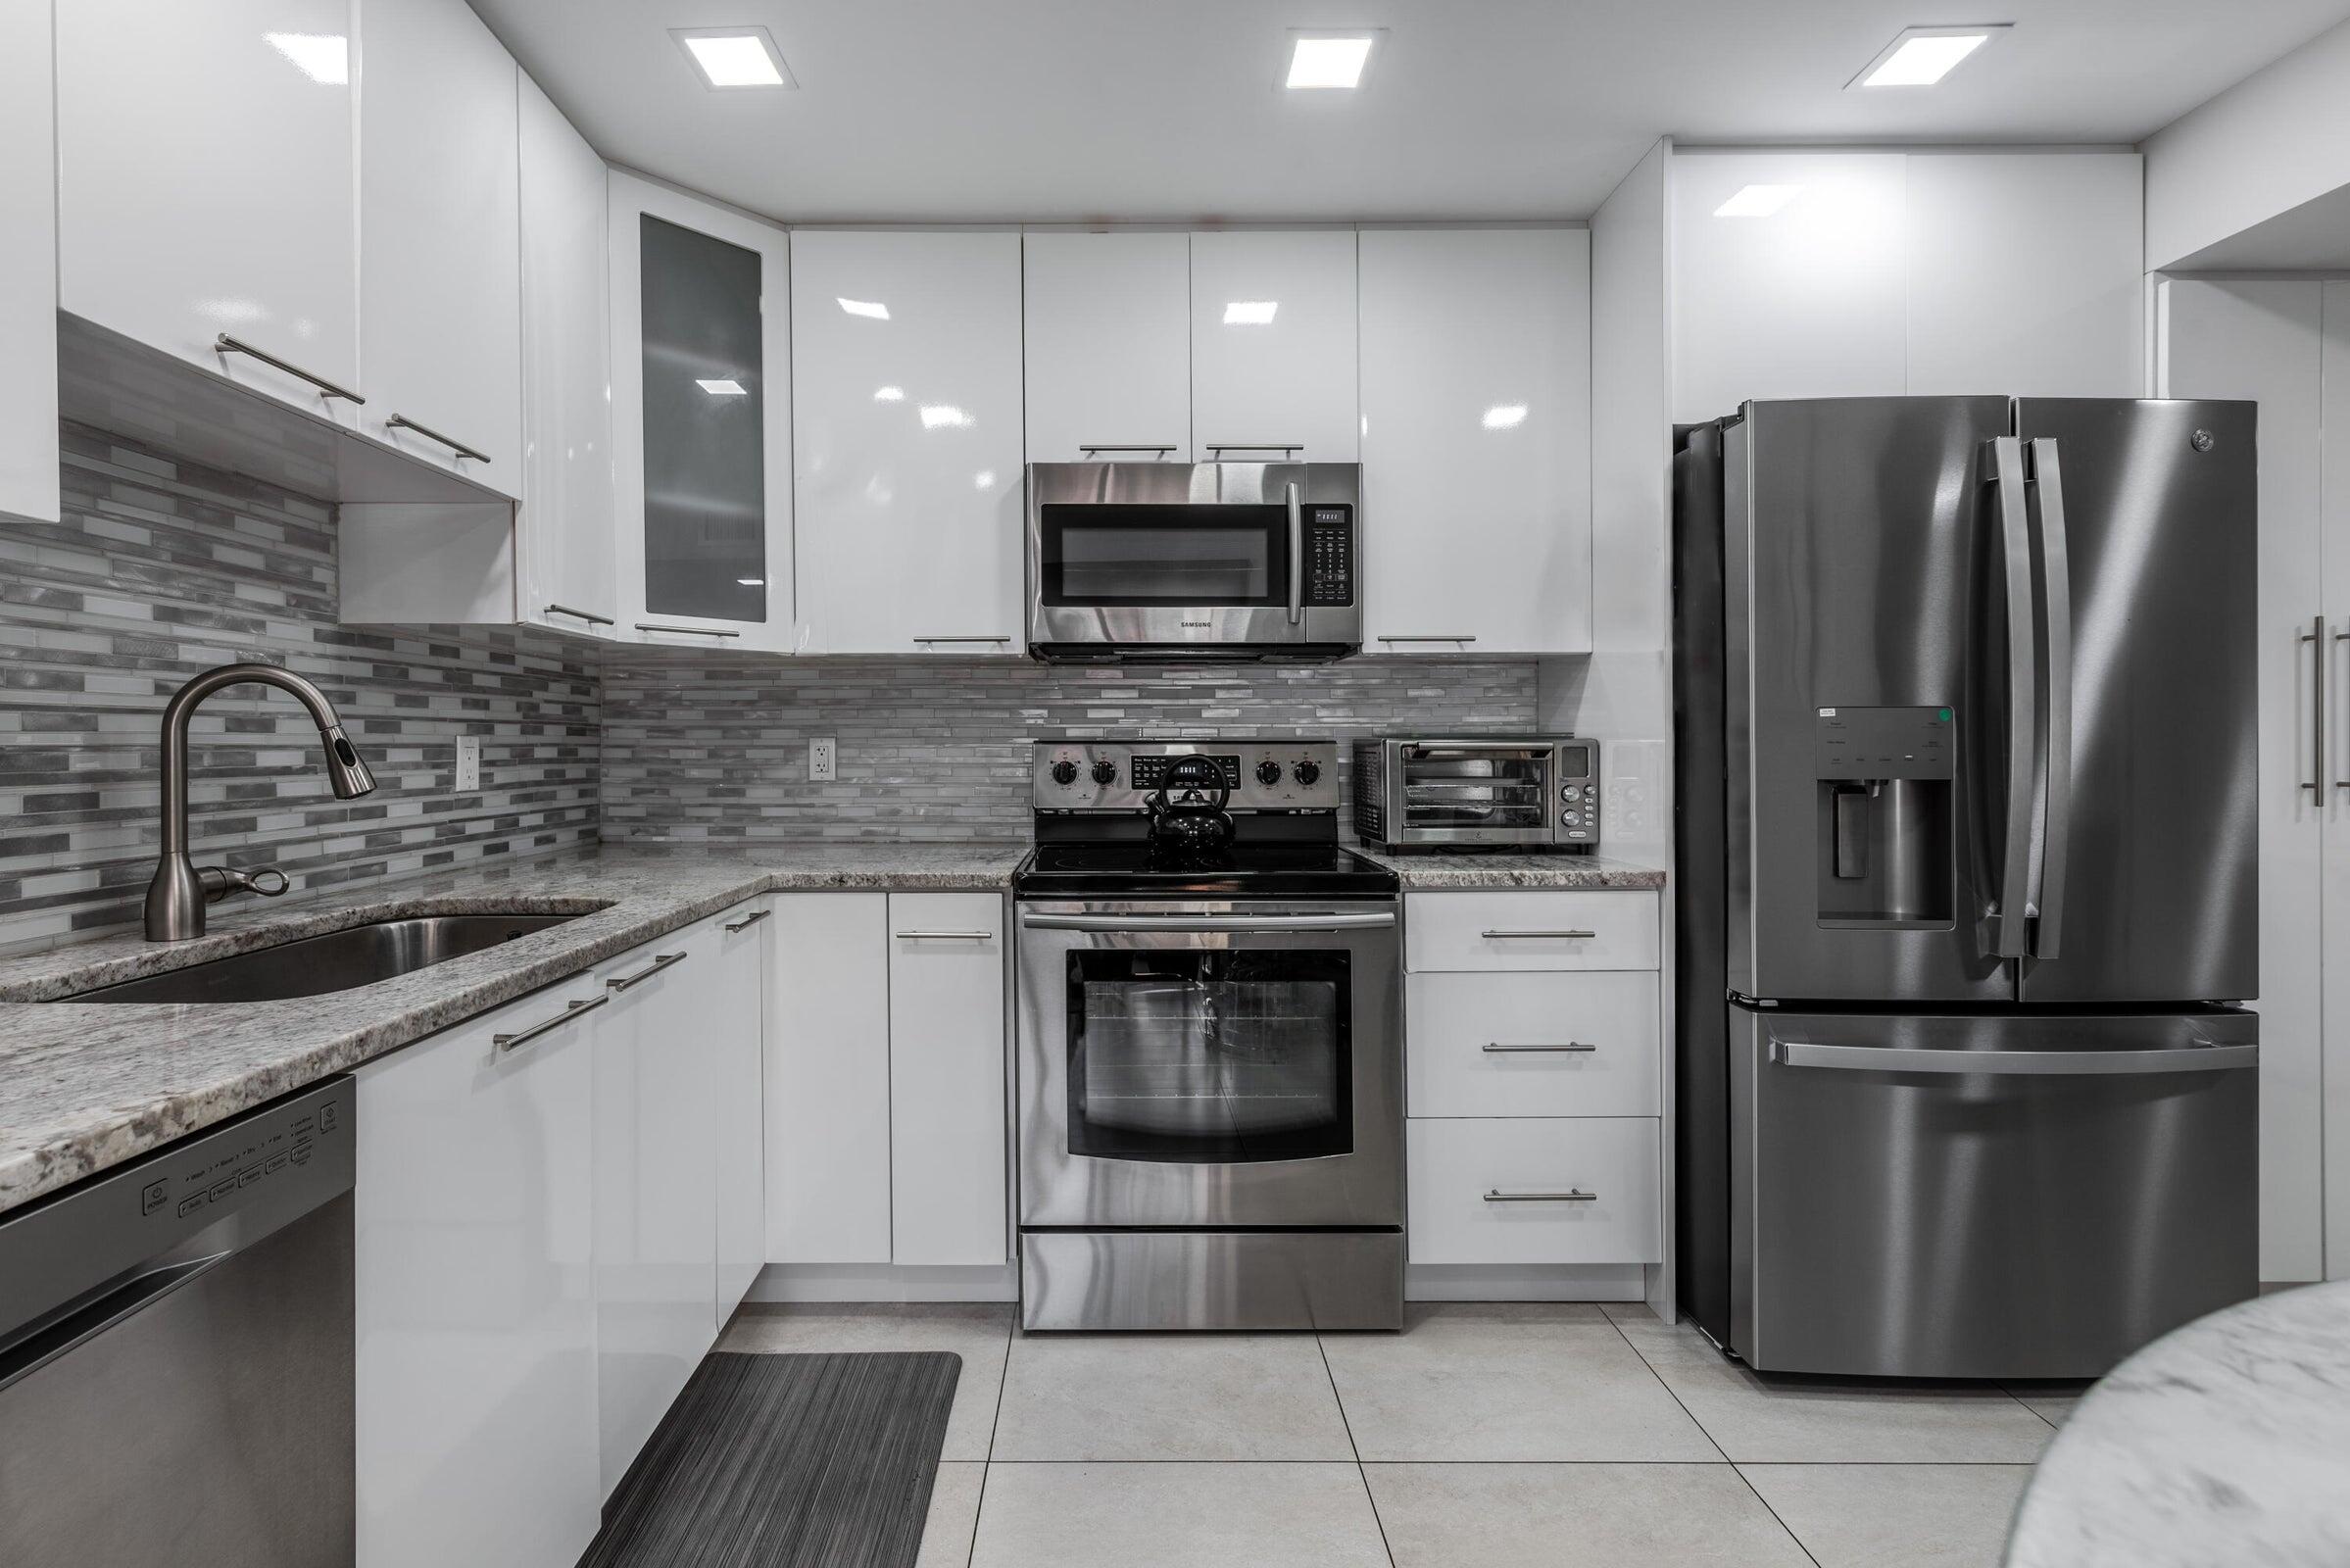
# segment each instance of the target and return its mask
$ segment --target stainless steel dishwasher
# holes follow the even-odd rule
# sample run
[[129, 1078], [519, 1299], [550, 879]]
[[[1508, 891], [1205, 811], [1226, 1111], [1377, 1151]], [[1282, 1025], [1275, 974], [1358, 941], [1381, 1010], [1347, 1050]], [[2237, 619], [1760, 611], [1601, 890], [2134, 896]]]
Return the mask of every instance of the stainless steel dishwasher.
[[353, 1270], [354, 1084], [341, 1076], [206, 1130], [0, 1218], [0, 1563], [142, 1568], [161, 1563], [314, 1568], [354, 1562]]

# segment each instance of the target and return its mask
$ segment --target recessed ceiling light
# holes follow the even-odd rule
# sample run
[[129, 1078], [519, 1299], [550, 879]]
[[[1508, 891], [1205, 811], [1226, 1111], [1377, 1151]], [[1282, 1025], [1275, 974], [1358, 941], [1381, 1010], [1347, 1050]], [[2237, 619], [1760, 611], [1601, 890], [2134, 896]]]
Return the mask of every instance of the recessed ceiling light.
[[1742, 187], [1714, 210], [1714, 216], [1721, 218], [1763, 218], [1773, 216], [1784, 208], [1804, 189], [1801, 184], [1749, 184]]
[[919, 413], [922, 423], [927, 428], [967, 426], [973, 423], [972, 417], [963, 410], [955, 406], [921, 406]]
[[998, 476], [994, 469], [978, 471], [974, 477], [974, 483], [976, 488], [983, 491], [991, 489], [995, 486]]
[[740, 577], [736, 580], [739, 585], [750, 587], [765, 586], [765, 579], [761, 577]]
[[747, 396], [747, 389], [737, 381], [731, 378], [710, 379], [697, 378], [696, 384], [707, 393], [713, 396]]
[[903, 401], [906, 394], [902, 387], [894, 385], [886, 385], [876, 389], [872, 399], [877, 402], [896, 402]]
[[1482, 425], [1488, 429], [1508, 429], [1523, 423], [1529, 412], [1527, 404], [1491, 406], [1482, 416]]
[[885, 320], [892, 318], [886, 303], [848, 299], [844, 297], [836, 297], [836, 302], [845, 313], [857, 317]]
[[712, 88], [794, 87], [798, 86], [767, 30], [759, 26], [669, 29], [708, 83]]
[[2010, 29], [2010, 23], [1965, 25], [1913, 27], [1905, 29], [1846, 85], [1849, 89], [1934, 85], [1990, 40]]
[[283, 32], [268, 32], [263, 38], [314, 81], [331, 85], [347, 85], [349, 80], [348, 58], [348, 39], [344, 35]]
[[1245, 324], [1248, 325], [1269, 324], [1274, 320], [1278, 308], [1279, 301], [1236, 301], [1227, 303], [1222, 318], [1224, 324]]
[[1376, 33], [1364, 32], [1351, 34], [1293, 34], [1293, 54], [1284, 85], [1292, 89], [1352, 89], [1358, 86], [1376, 38]]

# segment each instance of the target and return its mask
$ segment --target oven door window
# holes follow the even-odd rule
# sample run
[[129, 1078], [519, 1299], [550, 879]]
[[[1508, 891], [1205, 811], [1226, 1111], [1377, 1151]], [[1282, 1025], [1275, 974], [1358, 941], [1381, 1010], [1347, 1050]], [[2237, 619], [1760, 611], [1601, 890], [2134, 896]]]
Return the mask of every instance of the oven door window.
[[1040, 509], [1039, 592], [1044, 606], [1162, 607], [1287, 607], [1290, 574], [1286, 507], [1260, 504], [1047, 504]]
[[1243, 1163], [1331, 1156], [1353, 1151], [1349, 956], [1344, 950], [1262, 951], [1088, 950], [1071, 954], [1068, 966], [1069, 1153], [1094, 1157], [1200, 1163]]

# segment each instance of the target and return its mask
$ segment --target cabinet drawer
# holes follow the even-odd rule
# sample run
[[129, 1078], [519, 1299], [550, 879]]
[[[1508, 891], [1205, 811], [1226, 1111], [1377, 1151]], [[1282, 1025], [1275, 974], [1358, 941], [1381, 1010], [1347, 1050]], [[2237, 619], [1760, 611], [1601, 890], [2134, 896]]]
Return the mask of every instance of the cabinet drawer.
[[[1414, 1120], [1408, 1123], [1409, 1196], [1408, 1253], [1419, 1264], [1559, 1264], [1654, 1262], [1660, 1260], [1658, 1121], [1647, 1117], [1585, 1118]], [[1535, 1194], [1560, 1194], [1555, 1200], [1527, 1197]]]
[[1521, 970], [1655, 970], [1659, 962], [1656, 900], [1648, 891], [1544, 892], [1414, 893], [1406, 899], [1406, 967], [1415, 972]]
[[1412, 975], [1406, 984], [1406, 1041], [1409, 1115], [1420, 1117], [1655, 1116], [1660, 1112], [1658, 979], [1654, 972], [1637, 970], [1582, 973], [1437, 973]]

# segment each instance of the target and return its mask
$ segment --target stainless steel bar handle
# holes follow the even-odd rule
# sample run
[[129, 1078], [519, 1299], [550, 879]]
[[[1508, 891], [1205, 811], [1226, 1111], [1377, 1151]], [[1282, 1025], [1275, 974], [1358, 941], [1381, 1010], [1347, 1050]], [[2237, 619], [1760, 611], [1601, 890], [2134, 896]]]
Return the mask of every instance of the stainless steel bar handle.
[[684, 960], [689, 954], [681, 952], [667, 955], [658, 955], [653, 962], [633, 975], [609, 977], [606, 983], [612, 991], [623, 992], [649, 980], [667, 968]]
[[565, 1011], [516, 1032], [496, 1034], [491, 1041], [496, 1052], [502, 1054], [513, 1051], [571, 1022], [581, 1014], [607, 1004], [612, 998], [607, 993], [588, 1000], [573, 1000], [567, 1004]]
[[897, 940], [907, 941], [944, 940], [962, 941], [977, 941], [994, 940], [996, 932], [984, 930], [955, 931], [951, 930], [930, 931], [923, 930], [911, 930], [893, 933]]
[[2210, 1044], [2169, 1049], [2094, 1051], [1981, 1051], [1846, 1046], [1774, 1040], [1772, 1060], [1788, 1067], [1950, 1074], [2095, 1076], [2231, 1069], [2256, 1065], [2260, 1047], [2253, 1044], [2221, 1045]]
[[1484, 940], [1593, 940], [1598, 934], [1592, 930], [1509, 930], [1488, 929], [1480, 933]]
[[612, 617], [560, 604], [550, 603], [544, 607], [544, 613], [564, 615], [607, 626], [616, 625], [616, 621]]
[[1571, 1041], [1561, 1043], [1514, 1043], [1489, 1042], [1481, 1048], [1487, 1054], [1554, 1053], [1591, 1054], [1599, 1049], [1595, 1044]]
[[1450, 642], [1466, 643], [1478, 641], [1476, 634], [1451, 634], [1391, 635], [1382, 634], [1375, 640], [1387, 643], [1425, 643]]
[[1136, 452], [1165, 454], [1180, 450], [1180, 444], [1080, 444], [1077, 450], [1087, 454]]
[[1524, 1192], [1507, 1192], [1497, 1189], [1489, 1190], [1483, 1197], [1485, 1202], [1583, 1202], [1595, 1201], [1598, 1196], [1593, 1192], [1571, 1188], [1560, 1192], [1530, 1191]]
[[917, 636], [911, 640], [917, 643], [930, 644], [1006, 644], [1012, 641], [1011, 637], [1004, 635], [955, 635], [951, 636]]
[[725, 923], [722, 928], [726, 934], [737, 934], [758, 924], [769, 917], [772, 909], [762, 909], [753, 912], [740, 920]]
[[1303, 582], [1305, 569], [1300, 487], [1295, 481], [1285, 485], [1287, 514], [1289, 574], [1287, 610], [1289, 622], [1294, 626], [1302, 619]]
[[[2336, 645], [2350, 641], [2350, 632], [2334, 633], [2334, 641]], [[2350, 789], [2350, 778], [2337, 778], [2334, 782], [2336, 789]], [[2324, 769], [2321, 764], [2321, 776]]]
[[1348, 913], [1275, 915], [1229, 915], [1196, 914], [1156, 915], [1133, 914], [1109, 915], [1055, 914], [1022, 910], [1019, 922], [1028, 929], [1145, 934], [1159, 932], [1297, 932], [1393, 927], [1395, 917], [1392, 911]]
[[2322, 613], [2313, 618], [2311, 631], [2300, 634], [2298, 641], [2312, 645], [2313, 653], [2311, 680], [2312, 704], [2311, 778], [2300, 785], [2302, 789], [2322, 799], [2326, 767], [2324, 689], [2326, 660], [2326, 621]]
[[460, 457], [473, 460], [486, 465], [493, 461], [489, 456], [464, 443], [421, 424], [395, 412], [386, 418], [386, 428], [407, 429], [448, 448]]
[[2045, 745], [2040, 815], [2036, 920], [2032, 929], [2032, 955], [2045, 960], [2059, 957], [2069, 854], [2072, 790], [2072, 705], [2074, 643], [2069, 578], [2069, 545], [2058, 441], [2035, 437], [2030, 444], [2030, 495], [2037, 501], [2041, 563], [2045, 685]]
[[2038, 778], [2037, 652], [2032, 611], [2032, 555], [2021, 443], [2009, 435], [1991, 440], [1992, 479], [2000, 514], [2007, 640], [2008, 710], [2006, 821], [1996, 911], [1991, 920], [1991, 953], [1998, 957], [2023, 957], [2028, 953], [2034, 794]]
[[731, 639], [739, 637], [741, 633], [736, 630], [683, 626], [659, 623], [635, 622], [635, 630], [668, 634], [707, 636]]
[[216, 336], [215, 352], [222, 354], [235, 353], [256, 359], [318, 389], [327, 397], [348, 401], [355, 405], [364, 405], [366, 400], [363, 396], [226, 333], [220, 333]]
[[1303, 450], [1302, 444], [1295, 443], [1205, 443], [1202, 450], [1214, 453], [1229, 451], [1276, 451], [1289, 454]]

